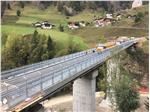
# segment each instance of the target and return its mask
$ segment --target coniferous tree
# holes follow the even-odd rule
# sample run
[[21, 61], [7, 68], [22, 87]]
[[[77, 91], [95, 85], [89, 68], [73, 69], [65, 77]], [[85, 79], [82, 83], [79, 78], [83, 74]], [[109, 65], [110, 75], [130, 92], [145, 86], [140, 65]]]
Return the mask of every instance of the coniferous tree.
[[58, 2], [57, 5], [57, 10], [60, 12], [64, 11], [63, 10], [63, 6], [62, 2]]
[[135, 23], [141, 22], [143, 20], [144, 16], [144, 15], [142, 12], [138, 12], [135, 18]]
[[7, 7], [10, 11], [11, 9], [10, 2], [9, 4], [8, 2]]
[[24, 8], [25, 4], [24, 1], [20, 1], [20, 4], [21, 8]]
[[31, 40], [32, 48], [35, 48], [38, 43], [38, 33], [36, 29], [34, 32]]
[[60, 23], [59, 27], [59, 31], [64, 32], [64, 25], [63, 27]]
[[50, 36], [49, 35], [47, 42], [47, 51], [48, 49], [49, 58], [53, 58], [55, 55], [55, 45]]
[[5, 10], [7, 7], [6, 1], [1, 1], [1, 17], [3, 17]]
[[18, 17], [21, 16], [21, 11], [19, 10], [17, 10], [16, 13]]
[[53, 49], [53, 42], [50, 36], [48, 36], [47, 45], [47, 47], [48, 51], [52, 51]]

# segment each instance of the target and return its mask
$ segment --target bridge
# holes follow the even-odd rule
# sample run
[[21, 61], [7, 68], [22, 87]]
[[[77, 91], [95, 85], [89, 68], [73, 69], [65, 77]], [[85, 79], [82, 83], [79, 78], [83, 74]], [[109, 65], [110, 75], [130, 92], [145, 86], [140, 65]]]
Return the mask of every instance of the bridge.
[[73, 111], [76, 112], [86, 111], [87, 112], [94, 112], [95, 110], [95, 81], [96, 77], [98, 74], [98, 67], [104, 63], [107, 60], [112, 57], [116, 54], [124, 50], [138, 42], [138, 39], [132, 39], [115, 46], [115, 47], [105, 49], [105, 50], [99, 53], [98, 52], [94, 52], [95, 49], [91, 49], [84, 51], [64, 56], [45, 61], [38, 63], [33, 64], [2, 72], [1, 91], [1, 102], [3, 110], [9, 111], [18, 112], [38, 102], [42, 101], [46, 99], [51, 95], [62, 88], [66, 85], [70, 83], [73, 83], [73, 99], [74, 97], [73, 106]]

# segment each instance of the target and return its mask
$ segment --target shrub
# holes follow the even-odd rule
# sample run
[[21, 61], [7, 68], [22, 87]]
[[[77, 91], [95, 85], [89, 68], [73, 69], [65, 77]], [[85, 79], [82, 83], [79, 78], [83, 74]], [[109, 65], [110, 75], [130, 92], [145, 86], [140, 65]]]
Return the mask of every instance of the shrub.
[[69, 16], [66, 16], [66, 19], [69, 19]]
[[8, 2], [7, 7], [10, 11], [11, 9], [11, 7], [9, 3]]
[[119, 111], [122, 112], [130, 112], [138, 108], [140, 104], [139, 103], [139, 95], [135, 88], [135, 84], [130, 81], [129, 78], [124, 76], [119, 82], [120, 83], [116, 85], [115, 94], [116, 103]]
[[17, 16], [21, 16], [21, 11], [19, 10], [16, 11]]
[[60, 23], [59, 27], [59, 31], [64, 32], [64, 25], [63, 27]]
[[141, 22], [143, 20], [144, 16], [145, 15], [141, 12], [138, 12], [136, 16], [135, 17], [135, 23]]
[[6, 33], [2, 33], [1, 42], [2, 42], [2, 46], [5, 45], [5, 44], [7, 40], [8, 35]]

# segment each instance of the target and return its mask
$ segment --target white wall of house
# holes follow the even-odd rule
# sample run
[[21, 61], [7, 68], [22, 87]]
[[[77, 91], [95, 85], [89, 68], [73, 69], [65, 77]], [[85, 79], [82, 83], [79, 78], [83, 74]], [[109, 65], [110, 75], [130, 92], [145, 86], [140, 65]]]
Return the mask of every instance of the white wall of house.
[[134, 8], [142, 6], [142, 0], [134, 0], [132, 4], [132, 8]]

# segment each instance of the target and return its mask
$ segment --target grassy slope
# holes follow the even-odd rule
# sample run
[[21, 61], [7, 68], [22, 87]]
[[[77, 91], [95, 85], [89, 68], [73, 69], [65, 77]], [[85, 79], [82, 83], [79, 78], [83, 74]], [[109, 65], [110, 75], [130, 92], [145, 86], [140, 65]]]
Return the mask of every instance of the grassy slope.
[[[115, 25], [116, 26], [111, 27], [95, 28], [94, 27], [92, 28], [88, 27], [80, 29], [74, 30], [70, 33], [76, 35], [77, 35], [81, 37], [83, 37], [84, 41], [91, 46], [94, 47], [96, 43], [101, 42], [100, 40], [103, 40], [103, 38], [107, 38], [107, 39], [111, 37], [120, 36], [133, 36], [137, 37], [142, 36], [148, 36], [148, 28], [147, 30], [148, 24], [148, 14], [145, 12], [148, 12], [148, 5], [135, 9], [130, 9], [127, 11], [122, 11], [121, 13], [125, 16], [129, 15], [129, 14], [133, 15], [138, 13], [139, 12], [145, 13], [144, 14], [144, 18], [142, 22], [138, 24], [135, 24], [133, 20], [126, 18], [124, 18]], [[145, 28], [147, 29], [140, 29], [128, 28], [130, 27]]]
[[[123, 19], [116, 24], [118, 26], [128, 26], [139, 27], [142, 28], [140, 27], [144, 28], [148, 28], [148, 24], [147, 24], [149, 20], [149, 14], [148, 16], [149, 10], [148, 8], [150, 7], [148, 5], [144, 5], [144, 6], [133, 9], [130, 9], [119, 12], [120, 13], [123, 15]], [[139, 23], [134, 23], [134, 20], [129, 18], [125, 18], [129, 15], [135, 15], [139, 12], [142, 12], [144, 14], [144, 18], [143, 21], [142, 21]]]
[[[32, 23], [39, 21], [47, 20], [55, 24], [56, 24], [56, 28], [53, 30], [48, 30], [50, 31], [44, 30], [39, 30], [41, 33], [50, 34], [54, 37], [55, 40], [60, 41], [63, 39], [64, 40], [66, 40], [66, 38], [72, 36], [72, 35], [76, 35], [78, 36], [77, 40], [81, 41], [81, 38], [78, 37], [81, 37], [82, 37], [86, 43], [93, 47], [94, 47], [96, 43], [98, 43], [101, 39], [116, 36], [147, 36], [148, 34], [148, 30], [133, 29], [127, 28], [108, 27], [98, 28], [94, 28], [88, 27], [70, 31], [68, 31], [67, 29], [65, 34], [57, 32], [58, 30], [58, 25], [61, 24], [66, 25], [67, 21], [79, 21], [83, 20], [86, 21], [91, 22], [94, 15], [100, 16], [102, 15], [98, 12], [93, 13], [89, 11], [84, 11], [68, 19], [63, 15], [62, 15], [58, 12], [57, 12], [56, 8], [52, 7], [50, 7], [47, 9], [43, 11], [42, 11], [37, 8], [33, 6], [28, 6], [24, 8], [26, 9], [22, 9], [22, 15], [20, 18], [16, 17], [16, 9], [19, 9], [16, 7], [14, 7], [14, 9], [10, 11], [11, 10], [7, 10], [5, 15], [6, 15], [2, 27], [2, 34], [3, 32], [12, 34], [13, 33], [26, 34], [31, 33], [35, 30], [34, 29], [31, 24]], [[131, 9], [127, 11], [122, 11], [121, 13], [125, 15], [125, 16], [129, 14], [133, 15], [137, 13], [137, 12], [141, 12], [145, 13], [147, 10], [148, 12], [148, 6], [144, 6], [140, 8], [138, 8], [133, 10]], [[129, 27], [133, 26], [133, 20], [125, 18], [124, 18], [119, 22], [118, 21], [117, 26]], [[146, 13], [143, 22], [139, 26], [143, 26], [147, 27], [145, 25], [148, 21]], [[61, 43], [65, 43], [66, 45], [66, 41]], [[66, 33], [69, 33], [71, 33], [67, 35]], [[137, 26], [139, 25], [135, 25], [135, 26], [139, 27]]]
[[[68, 40], [70, 37], [74, 37], [73, 40], [76, 44], [80, 45], [80, 49], [82, 50], [87, 48], [87, 46], [79, 36], [75, 36], [71, 35], [68, 34], [63, 32], [59, 32], [55, 30], [51, 30], [37, 29], [37, 30], [40, 34], [44, 34], [48, 36], [49, 34], [52, 37], [54, 41], [60, 44], [59, 47], [60, 45], [59, 49], [60, 49], [62, 48], [60, 47], [65, 48], [68, 46]], [[35, 29], [31, 27], [21, 26], [7, 25], [3, 25], [2, 28], [2, 33], [9, 34], [7, 35], [13, 37], [17, 35], [22, 35], [29, 34], [33, 33]]]
[[[5, 24], [9, 23], [8, 24], [12, 23], [16, 25], [16, 24], [27, 25], [31, 26], [31, 22], [32, 23], [39, 21], [44, 21], [46, 20], [51, 22], [57, 24], [62, 22], [63, 23], [65, 19], [65, 16], [61, 15], [59, 12], [58, 13], [54, 7], [49, 7], [49, 8], [45, 10], [41, 10], [34, 6], [25, 6], [25, 8], [23, 9], [21, 9], [16, 6], [15, 8], [14, 6], [12, 10], [6, 10], [4, 18], [4, 24]], [[20, 18], [16, 17], [16, 10], [19, 9], [21, 10], [21, 14], [22, 13]]]
[[81, 21], [92, 22], [94, 15], [101, 17], [102, 17], [102, 13], [100, 12], [93, 12], [86, 10], [76, 15], [69, 18], [68, 21]]
[[144, 30], [140, 29], [135, 29], [125, 28], [109, 27], [104, 27], [102, 28], [85, 28], [74, 30], [73, 29], [72, 34], [77, 35], [81, 37], [83, 37], [84, 41], [91, 46], [94, 47], [96, 43], [101, 42], [99, 41], [104, 39], [102, 38], [107, 38], [107, 39], [118, 36], [136, 36], [134, 37], [138, 36], [136, 37], [143, 36], [147, 36], [148, 34], [148, 30], [142, 29]]
[[23, 9], [21, 9], [22, 14], [21, 17], [17, 17], [16, 14], [16, 10], [18, 9], [17, 5], [15, 8], [14, 6], [12, 10], [6, 10], [4, 18], [4, 21], [2, 21], [2, 34], [4, 33], [12, 37], [18, 35], [22, 35], [29, 34], [34, 32], [35, 28], [32, 27], [32, 23], [39, 21], [44, 21], [46, 20], [51, 22], [55, 24], [56, 24], [56, 28], [52, 30], [37, 29], [39, 33], [47, 35], [50, 35], [54, 40], [55, 41], [60, 44], [59, 47], [60, 49], [61, 47], [63, 48], [67, 46], [68, 46], [68, 38], [71, 37], [75, 37], [73, 40], [76, 44], [80, 46], [81, 50], [86, 49], [87, 47], [87, 46], [79, 36], [75, 36], [71, 35], [68, 34], [63, 32], [59, 32], [57, 27], [58, 27], [59, 24], [65, 24], [67, 23], [65, 17], [58, 12], [56, 10], [54, 7], [50, 7], [47, 9], [43, 11], [40, 10], [33, 6], [27, 6]]

